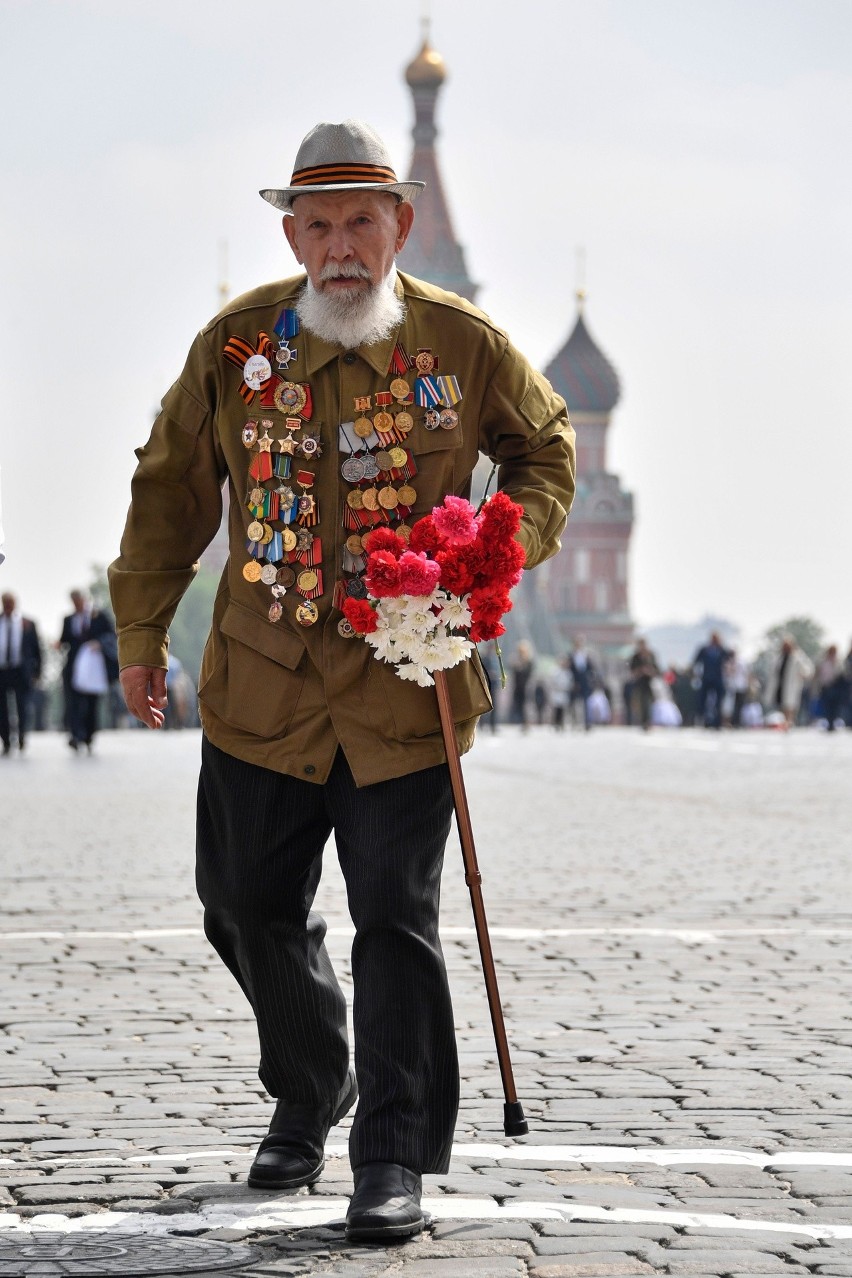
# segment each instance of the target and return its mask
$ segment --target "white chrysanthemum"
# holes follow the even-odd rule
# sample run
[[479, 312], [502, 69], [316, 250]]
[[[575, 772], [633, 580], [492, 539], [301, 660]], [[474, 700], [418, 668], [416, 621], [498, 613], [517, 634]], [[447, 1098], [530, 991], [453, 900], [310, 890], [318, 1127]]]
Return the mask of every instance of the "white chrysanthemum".
[[375, 650], [377, 658], [392, 662], [398, 659], [399, 655], [398, 647], [395, 641], [395, 631], [386, 626], [364, 636], [367, 641]]
[[450, 635], [447, 640], [446, 649], [448, 660], [447, 664], [444, 668], [449, 668], [465, 660], [471, 655], [474, 646], [471, 641], [460, 635]]
[[446, 594], [442, 592], [443, 598], [436, 601], [439, 605], [438, 619], [450, 629], [469, 629], [472, 623], [472, 615], [467, 604], [470, 596], [467, 594], [460, 598], [454, 595]]
[[405, 633], [397, 636], [397, 644], [403, 657], [416, 664], [421, 664], [427, 661], [427, 656], [429, 649], [428, 639], [416, 633], [412, 634]]
[[412, 663], [400, 663], [397, 667], [397, 674], [402, 680], [415, 682], [422, 687], [430, 687], [434, 685], [434, 681], [427, 668], [423, 665]]
[[406, 602], [406, 597], [402, 596], [395, 596], [381, 599], [378, 604], [377, 611], [380, 618], [387, 624], [397, 624], [404, 613]]
[[436, 619], [431, 607], [431, 597], [409, 597], [405, 608], [400, 619], [400, 626], [408, 632], [421, 635], [425, 635], [434, 627]]

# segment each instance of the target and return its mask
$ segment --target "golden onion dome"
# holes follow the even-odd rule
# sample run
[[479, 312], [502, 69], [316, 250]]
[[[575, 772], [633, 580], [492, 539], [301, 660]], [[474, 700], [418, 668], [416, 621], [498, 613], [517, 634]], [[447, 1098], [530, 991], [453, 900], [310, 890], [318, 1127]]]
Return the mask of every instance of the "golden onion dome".
[[406, 69], [405, 78], [409, 86], [432, 86], [436, 87], [442, 84], [446, 78], [446, 70], [444, 61], [441, 55], [431, 47], [426, 39], [419, 53]]

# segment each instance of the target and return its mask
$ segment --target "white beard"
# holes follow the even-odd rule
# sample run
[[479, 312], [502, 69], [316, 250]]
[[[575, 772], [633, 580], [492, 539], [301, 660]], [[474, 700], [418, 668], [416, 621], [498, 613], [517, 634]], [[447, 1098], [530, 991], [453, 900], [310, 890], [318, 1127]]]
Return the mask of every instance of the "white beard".
[[364, 345], [373, 345], [386, 339], [404, 322], [406, 306], [385, 283], [372, 284], [364, 291], [348, 291], [329, 294], [317, 291], [309, 279], [296, 305], [297, 314], [304, 328], [328, 343], [351, 349]]

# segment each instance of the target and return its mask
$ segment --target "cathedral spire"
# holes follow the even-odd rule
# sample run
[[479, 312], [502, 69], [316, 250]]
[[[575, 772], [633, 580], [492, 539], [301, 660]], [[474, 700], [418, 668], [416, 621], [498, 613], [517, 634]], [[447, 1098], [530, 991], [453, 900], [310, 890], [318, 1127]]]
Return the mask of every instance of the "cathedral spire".
[[429, 17], [423, 19], [424, 35], [421, 49], [406, 69], [405, 77], [412, 94], [415, 117], [412, 133], [414, 146], [408, 179], [426, 182], [426, 187], [418, 199], [414, 227], [399, 258], [400, 269], [474, 301], [478, 286], [468, 276], [462, 247], [457, 242], [441, 180], [435, 146], [437, 135], [435, 116], [438, 95], [447, 75], [443, 58], [430, 44]]

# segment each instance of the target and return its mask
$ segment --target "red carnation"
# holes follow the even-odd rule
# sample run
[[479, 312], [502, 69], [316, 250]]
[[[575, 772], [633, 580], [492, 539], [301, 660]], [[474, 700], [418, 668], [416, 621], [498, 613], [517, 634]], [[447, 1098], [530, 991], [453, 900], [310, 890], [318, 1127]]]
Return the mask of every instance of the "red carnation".
[[484, 505], [479, 515], [481, 534], [486, 543], [507, 541], [515, 535], [519, 529], [524, 508], [513, 501], [505, 492], [498, 490]]
[[524, 548], [516, 540], [508, 540], [494, 545], [486, 557], [482, 572], [483, 584], [493, 584], [508, 589], [517, 584], [521, 577], [526, 558]]
[[390, 552], [397, 560], [406, 549], [406, 544], [396, 532], [387, 527], [378, 527], [371, 531], [362, 538], [362, 542], [366, 550], [371, 553], [382, 551]]
[[464, 561], [461, 554], [457, 551], [442, 550], [437, 553], [436, 558], [440, 566], [440, 581], [442, 588], [450, 593], [461, 596], [471, 590], [474, 584], [474, 575]]
[[369, 554], [368, 563], [368, 569], [365, 580], [370, 594], [375, 598], [398, 596], [402, 592], [400, 582], [400, 571], [399, 562], [391, 552], [383, 550]]
[[367, 600], [348, 598], [343, 601], [342, 610], [347, 619], [358, 634], [367, 634], [376, 631], [378, 622], [375, 610]]
[[437, 552], [443, 549], [446, 544], [445, 537], [434, 527], [432, 516], [428, 515], [415, 523], [412, 529], [408, 545], [411, 550], [417, 552], [424, 552], [432, 558], [437, 558]]

